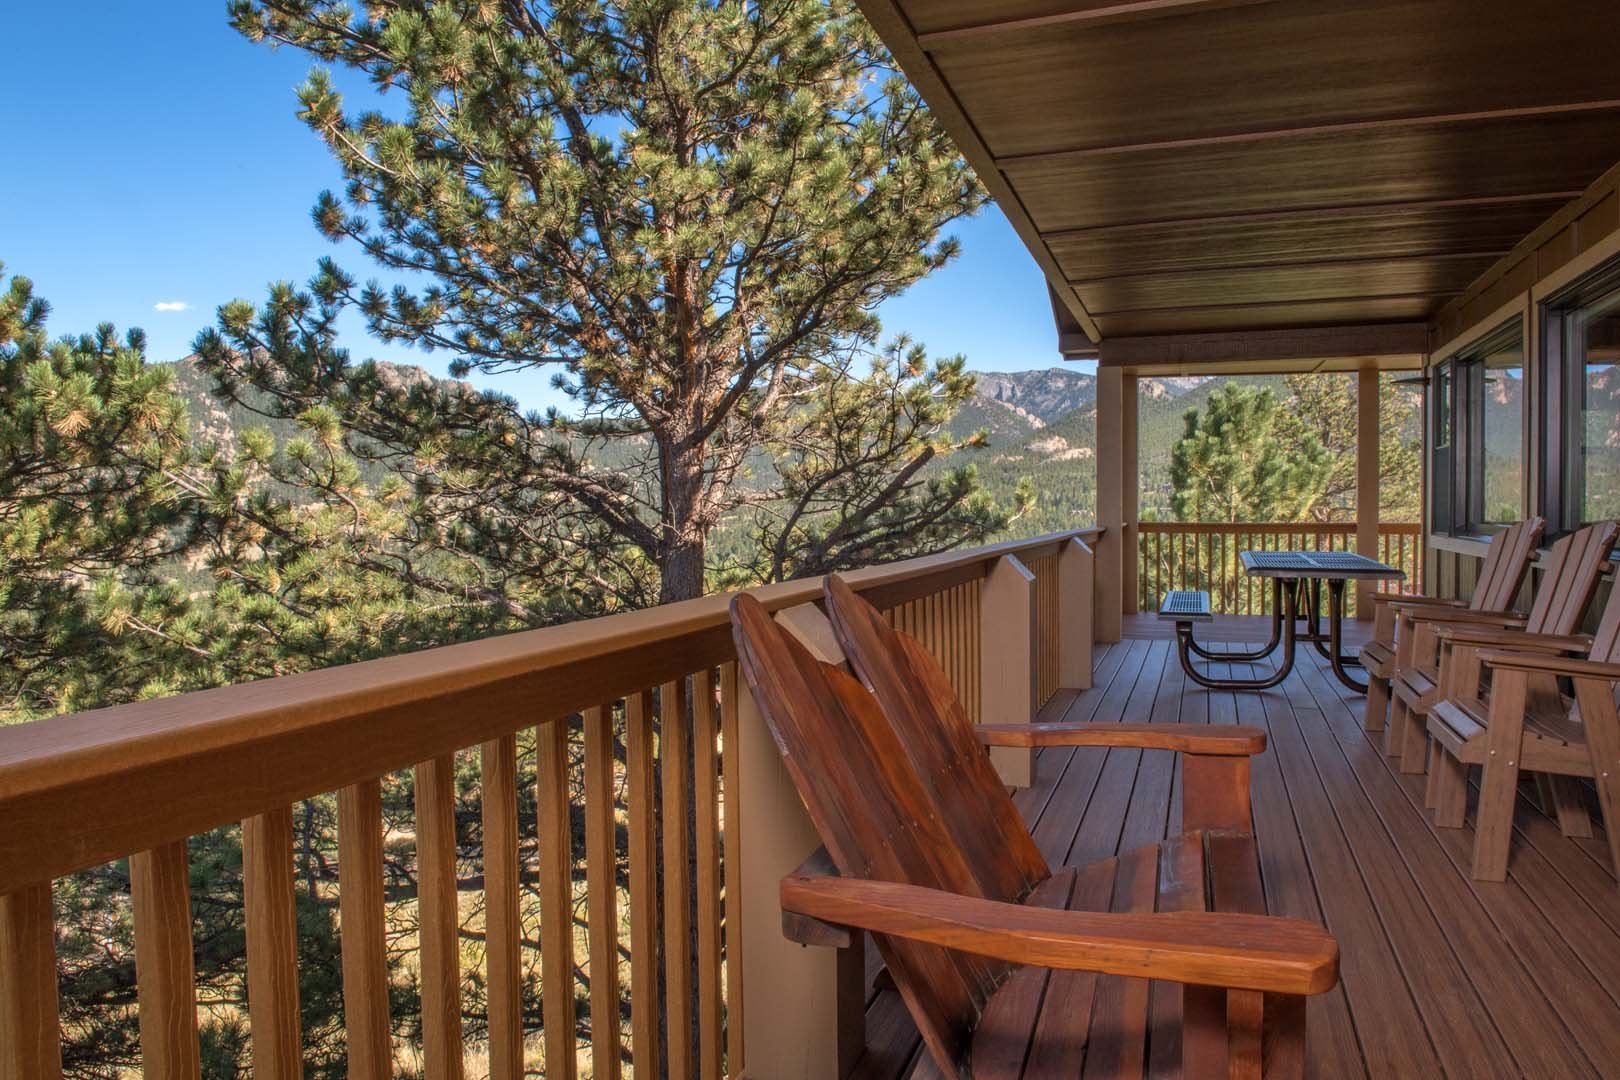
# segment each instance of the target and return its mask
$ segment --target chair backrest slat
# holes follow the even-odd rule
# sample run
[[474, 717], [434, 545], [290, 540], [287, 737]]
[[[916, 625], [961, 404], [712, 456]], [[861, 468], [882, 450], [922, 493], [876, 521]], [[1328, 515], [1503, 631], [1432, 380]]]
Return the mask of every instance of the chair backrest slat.
[[964, 853], [986, 898], [1017, 901], [1051, 872], [975, 733], [972, 721], [940, 664], [917, 639], [892, 628], [882, 614], [837, 576], [828, 577], [825, 588], [826, 611], [841, 648], [855, 675], [875, 696], [885, 715], [895, 725], [920, 775], [931, 786], [945, 824]]
[[1528, 632], [1561, 635], [1576, 633], [1594, 593], [1620, 526], [1613, 522], [1600, 522], [1583, 528], [1558, 540], [1550, 549], [1526, 626]]
[[[834, 864], [844, 876], [917, 885], [967, 895], [984, 895], [976, 874], [944, 820], [931, 785], [922, 778], [898, 728], [885, 715], [873, 695], [843, 669], [821, 662], [781, 627], [755, 598], [742, 593], [732, 601], [732, 621], [740, 668], [777, 743], [789, 773]], [[875, 940], [920, 1030], [938, 1060], [962, 1061], [978, 1014], [1008, 966], [963, 953], [878, 935]]]
[[1518, 595], [1544, 531], [1545, 519], [1533, 517], [1510, 527], [1492, 540], [1470, 601], [1470, 607], [1475, 610], [1497, 611], [1509, 609]]

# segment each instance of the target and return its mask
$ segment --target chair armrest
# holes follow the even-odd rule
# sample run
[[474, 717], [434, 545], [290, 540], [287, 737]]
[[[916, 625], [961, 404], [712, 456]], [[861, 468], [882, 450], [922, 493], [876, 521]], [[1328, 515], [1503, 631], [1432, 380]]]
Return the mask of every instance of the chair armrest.
[[1027, 907], [911, 885], [827, 876], [790, 875], [781, 880], [781, 907], [786, 913], [1026, 965], [1276, 993], [1315, 994], [1332, 989], [1338, 978], [1338, 945], [1326, 929], [1305, 921], [1261, 915], [1190, 912], [1155, 913], [1093, 913]]
[[1373, 594], [1372, 601], [1379, 604], [1387, 603], [1415, 607], [1432, 607], [1466, 609], [1467, 601], [1459, 599], [1432, 597], [1394, 592], [1380, 591]]
[[1535, 634], [1498, 628], [1475, 626], [1460, 624], [1441, 624], [1434, 628], [1435, 637], [1449, 645], [1498, 646], [1505, 649], [1541, 652], [1586, 652], [1591, 646], [1591, 637], [1587, 635], [1565, 635]]
[[1472, 624], [1510, 628], [1524, 625], [1528, 617], [1517, 612], [1489, 611], [1477, 611], [1469, 609], [1445, 609], [1437, 610], [1431, 607], [1410, 606], [1397, 603], [1396, 610], [1410, 617], [1414, 624], [1420, 623], [1434, 625], [1451, 623]]
[[1480, 659], [1485, 665], [1494, 669], [1505, 668], [1563, 676], [1613, 681], [1620, 681], [1620, 664], [1571, 657], [1519, 652], [1508, 650], [1488, 650], [1480, 653]]
[[1173, 750], [1178, 752], [1216, 756], [1246, 756], [1264, 753], [1267, 735], [1261, 729], [1247, 725], [1082, 723], [980, 724], [974, 728], [981, 743], [987, 746], [1007, 746], [1031, 748], [1066, 746], [1091, 746]]

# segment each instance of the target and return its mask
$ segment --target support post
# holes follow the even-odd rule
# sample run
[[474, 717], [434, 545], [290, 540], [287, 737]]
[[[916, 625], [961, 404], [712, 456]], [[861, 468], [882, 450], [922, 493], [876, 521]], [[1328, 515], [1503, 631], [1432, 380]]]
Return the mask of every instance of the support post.
[[[1035, 576], [1015, 557], [1008, 555], [1000, 557], [984, 580], [981, 593], [981, 723], [1031, 723], [1038, 709]], [[1033, 750], [1029, 748], [993, 747], [990, 756], [1002, 781], [1012, 786], [1029, 787], [1033, 777]]]
[[62, 1075], [54, 923], [51, 884], [30, 885], [0, 897], [0, 1080], [59, 1080]]
[[[1365, 368], [1357, 372], [1357, 394], [1356, 543], [1359, 554], [1376, 559], [1379, 553], [1379, 505], [1380, 377], [1377, 369]], [[1376, 583], [1359, 580], [1356, 584], [1356, 620], [1370, 620], [1373, 615], [1372, 595]]]
[[1058, 628], [1059, 634], [1058, 669], [1058, 685], [1065, 688], [1088, 689], [1093, 685], [1093, 673], [1095, 558], [1093, 550], [1076, 537], [1065, 544], [1058, 559], [1059, 593]]
[[1127, 545], [1131, 538], [1126, 529], [1124, 447], [1124, 377], [1120, 369], [1103, 367], [1097, 373], [1097, 449], [1096, 460], [1097, 522], [1104, 530], [1096, 549], [1095, 600], [1095, 627], [1097, 640], [1107, 642], [1118, 641], [1121, 637], [1124, 606], [1124, 567]]
[[[750, 999], [743, 1013], [746, 1060], [741, 1075], [796, 1080], [826, 1080], [847, 1075], [865, 1042], [861, 965], [842, 956], [851, 950], [799, 945], [784, 938], [779, 883], [820, 846], [820, 840], [746, 683], [740, 678], [722, 691], [736, 694], [738, 775], [737, 820], [746, 823], [740, 838], [740, 899], [742, 910], [742, 987]], [[843, 663], [830, 626], [816, 606], [808, 604], [779, 613], [777, 620], [823, 661]]]
[[1140, 506], [1138, 377], [1132, 373], [1122, 376], [1120, 395], [1121, 439], [1119, 450], [1121, 477], [1122, 511], [1122, 544], [1121, 612], [1125, 614], [1136, 614], [1139, 610], [1139, 587], [1140, 553], [1139, 528]]

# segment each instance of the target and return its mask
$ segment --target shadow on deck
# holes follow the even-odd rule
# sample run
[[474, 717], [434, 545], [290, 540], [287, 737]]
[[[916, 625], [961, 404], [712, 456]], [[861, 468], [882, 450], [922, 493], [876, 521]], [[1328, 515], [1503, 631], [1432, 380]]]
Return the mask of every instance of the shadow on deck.
[[[1267, 729], [1270, 748], [1254, 764], [1252, 791], [1263, 876], [1271, 912], [1321, 921], [1338, 937], [1342, 952], [1342, 985], [1309, 1003], [1308, 1052], [1313, 1077], [1588, 1076], [1620, 1075], [1620, 895], [1601, 834], [1589, 840], [1566, 839], [1536, 805], [1533, 785], [1521, 789], [1510, 875], [1505, 883], [1474, 882], [1468, 877], [1473, 829], [1438, 830], [1423, 807], [1423, 777], [1401, 775], [1361, 728], [1362, 699], [1340, 687], [1319, 655], [1302, 648], [1295, 672], [1279, 687], [1263, 693], [1208, 692], [1186, 682], [1176, 662], [1166, 625], [1141, 616], [1127, 619], [1126, 640], [1098, 652], [1094, 690], [1057, 692], [1040, 719], [1247, 723]], [[1047, 749], [1037, 756], [1035, 784], [1016, 796], [1041, 849], [1054, 865], [1084, 863], [1151, 843], [1178, 829], [1180, 808], [1174, 755], [1162, 751]], [[869, 995], [866, 1050], [853, 1075], [867, 1080], [909, 1076], [920, 1052], [917, 1034], [894, 990]], [[1209, 637], [1235, 641], [1264, 640], [1266, 620], [1222, 619]], [[1228, 665], [1234, 675], [1255, 675], [1258, 665]]]

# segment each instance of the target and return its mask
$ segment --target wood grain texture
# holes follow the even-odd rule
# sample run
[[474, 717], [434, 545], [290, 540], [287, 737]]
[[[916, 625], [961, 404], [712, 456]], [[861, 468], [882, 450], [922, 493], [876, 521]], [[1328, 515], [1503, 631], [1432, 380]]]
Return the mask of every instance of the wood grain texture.
[[715, 672], [706, 668], [692, 676], [692, 720], [696, 897], [699, 1063], [698, 1074], [706, 1079], [724, 1077], [721, 890], [721, 849], [722, 841], [718, 745], [720, 730]]
[[48, 884], [0, 895], [0, 1080], [60, 1080], [62, 1071], [52, 890]]
[[1033, 747], [1066, 746], [1133, 747], [1176, 751], [1209, 756], [1247, 756], [1264, 752], [1266, 744], [1265, 731], [1252, 726], [1160, 723], [1036, 723], [1021, 725], [983, 724], [973, 729], [979, 740], [988, 745], [1012, 745]]
[[303, 1068], [298, 976], [298, 941], [292, 856], [293, 828], [292, 807], [252, 817], [243, 823], [244, 918], [246, 926], [247, 983], [254, 1075], [274, 1080], [303, 1077]]
[[515, 734], [484, 743], [480, 749], [482, 789], [483, 859], [485, 904], [485, 970], [489, 1031], [488, 1047], [490, 1080], [519, 1080], [524, 1070], [519, 904], [520, 865], [519, 861], [517, 747]]
[[631, 988], [632, 1064], [637, 1071], [659, 1072], [660, 1051], [659, 924], [657, 916], [657, 856], [652, 717], [646, 691], [630, 695], [625, 702], [629, 831], [629, 897], [631, 912]]
[[744, 1064], [743, 1019], [745, 1004], [742, 957], [742, 909], [738, 899], [742, 823], [738, 811], [741, 780], [739, 764], [739, 677], [735, 662], [722, 665], [719, 672], [721, 718], [724, 888], [724, 952], [726, 988], [726, 1077], [742, 1077]]
[[692, 975], [691, 866], [689, 814], [691, 788], [690, 775], [692, 749], [686, 680], [664, 683], [659, 692], [659, 727], [658, 750], [660, 779], [662, 842], [662, 902], [668, 1074], [671, 1080], [690, 1080], [693, 1074], [692, 1006], [695, 994]]
[[144, 1075], [162, 1080], [194, 1080], [200, 1076], [200, 1070], [187, 843], [182, 840], [131, 856], [130, 861], [142, 1067]]
[[414, 769], [419, 922], [419, 942], [422, 1030], [422, 1057], [426, 1080], [461, 1080], [464, 1068], [463, 1035], [461, 1026], [458, 886], [456, 848], [454, 756], [448, 755], [418, 764]]
[[[953, 894], [909, 885], [841, 877], [789, 877], [783, 882], [783, 903], [788, 909], [834, 924], [852, 926], [1008, 960], [1013, 963], [1295, 994], [1315, 994], [1331, 989], [1337, 979], [1338, 947], [1322, 928], [1302, 920], [1229, 913], [1152, 913], [1151, 898], [1141, 914], [1059, 912]], [[1150, 888], [1158, 855], [1156, 846], [1142, 851]]]
[[[300, 674], [0, 728], [0, 880], [11, 886], [41, 882], [382, 775], [514, 732], [732, 658], [725, 596], [714, 597]], [[851, 583], [887, 603], [983, 575], [984, 566], [1006, 553], [1047, 550], [1074, 536], [1096, 536], [1095, 529], [1075, 530], [912, 560], [850, 574]], [[758, 595], [774, 610], [816, 599], [822, 582], [817, 578], [766, 587]]]
[[338, 792], [339, 870], [339, 908], [345, 1024], [350, 1076], [358, 1080], [382, 1080], [392, 1075], [392, 1058], [384, 897], [380, 782], [372, 778]]
[[[1115, 909], [1138, 914], [1098, 915], [1041, 909], [996, 858], [975, 845], [975, 827], [943, 785], [926, 782], [949, 753], [948, 732], [973, 733], [932, 656], [833, 579], [828, 583], [828, 607], [844, 653], [872, 687], [895, 687], [895, 708], [873, 713], [874, 702], [836, 668], [819, 662], [742, 597], [734, 602], [739, 660], [840, 876], [792, 874], [781, 883], [782, 908], [797, 919], [784, 927], [797, 939], [844, 943], [850, 928], [872, 931], [927, 1045], [934, 1069], [949, 1072], [973, 1023], [961, 1001], [979, 1001], [992, 1030], [973, 1034], [975, 1050], [1013, 1064], [1025, 1005], [1041, 998], [1040, 985], [1019, 974], [991, 997], [976, 997], [1002, 982], [993, 960], [1102, 973], [1096, 992], [1105, 1019], [1093, 1031], [1113, 1048], [1088, 1049], [1086, 1061], [1100, 1075], [1110, 1061], [1127, 1071], [1145, 1061], [1150, 977], [1292, 994], [1324, 992], [1337, 982], [1337, 945], [1318, 925], [1253, 915], [1204, 914], [1202, 908], [1159, 916], [1153, 912], [1159, 861], [1157, 846], [1130, 861], [1130, 871], [1115, 890]], [[1180, 945], [1221, 943], [1251, 963], [1266, 963], [1262, 953], [1245, 947], [1271, 930], [1298, 948], [1300, 967], [1268, 988], [1209, 972], [1180, 977], [1209, 960], [1180, 953]], [[1228, 747], [1238, 756], [1217, 758], [1209, 778], [1193, 775], [1190, 806], [1226, 827], [1235, 824], [1224, 811], [1234, 779], [1242, 779], [1245, 828], [1248, 755], [1264, 743], [1253, 730]], [[1127, 940], [1140, 929], [1151, 935], [1186, 935], [1173, 944], [1163, 937], [1138, 953]], [[1006, 797], [992, 779], [967, 801], [978, 805]], [[911, 946], [912, 942], [950, 949], [943, 957]], [[1049, 888], [1050, 876], [1036, 885], [1034, 896]], [[1218, 797], [1203, 793], [1211, 783], [1222, 788]], [[1159, 767], [1168, 788], [1171, 773]], [[1051, 1034], [1060, 1043], [1073, 1034]]]
[[577, 1073], [574, 994], [573, 858], [568, 776], [568, 726], [563, 722], [543, 724], [536, 734], [537, 760], [536, 779], [537, 831], [540, 849], [541, 982], [547, 1076], [571, 1080]]
[[593, 1075], [605, 1080], [616, 1080], [621, 1075], [619, 937], [617, 821], [615, 811], [615, 744], [612, 706], [595, 706], [584, 712], [586, 820], [585, 828]]

